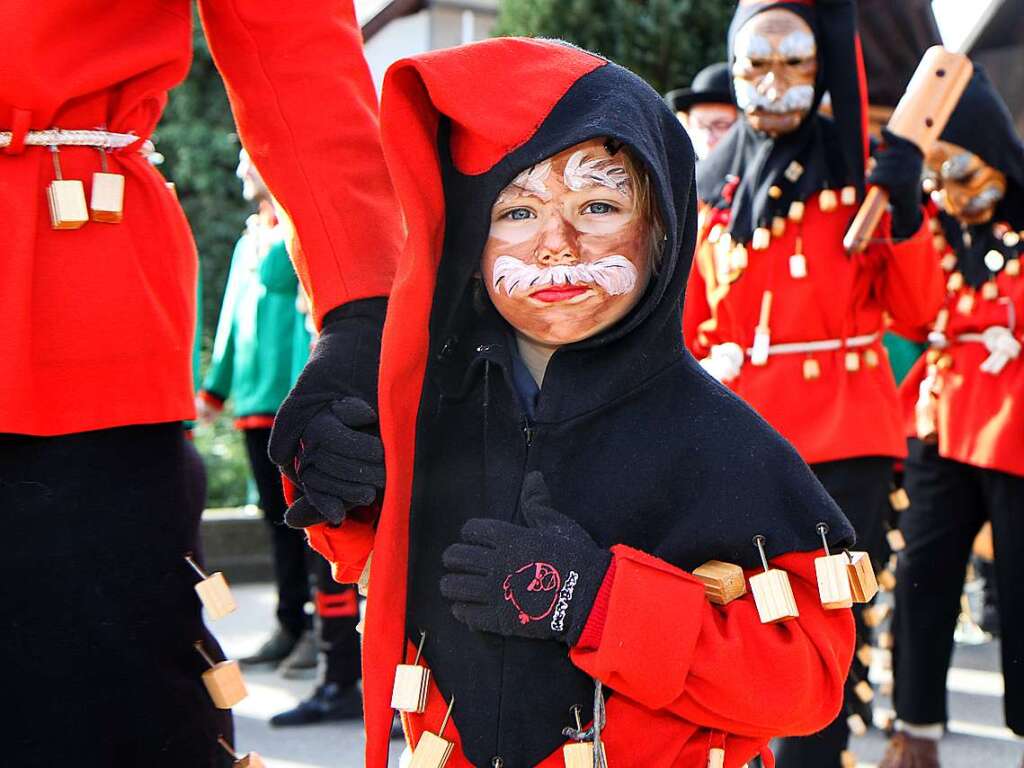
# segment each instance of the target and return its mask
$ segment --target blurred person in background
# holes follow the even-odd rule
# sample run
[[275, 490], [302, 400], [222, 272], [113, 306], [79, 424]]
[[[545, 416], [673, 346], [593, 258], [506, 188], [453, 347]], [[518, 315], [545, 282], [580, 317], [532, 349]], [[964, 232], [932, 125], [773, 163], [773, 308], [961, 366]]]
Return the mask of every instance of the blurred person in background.
[[[702, 202], [697, 250], [684, 311], [684, 338], [707, 371], [743, 398], [793, 444], [854, 525], [860, 548], [869, 552], [877, 565], [887, 555], [883, 522], [889, 516], [893, 461], [906, 451], [896, 386], [882, 350], [883, 311], [911, 323], [929, 319], [941, 300], [942, 282], [923, 215], [919, 187], [922, 159], [917, 147], [892, 135], [878, 152], [876, 169], [866, 180], [867, 140], [863, 110], [864, 86], [853, 0], [819, 0], [815, 2], [753, 2], [740, 4], [729, 31], [729, 55], [740, 120], [709, 158], [697, 164], [697, 190]], [[848, 719], [854, 716], [871, 722], [865, 704], [853, 691], [866, 677], [866, 666], [855, 658], [843, 708], [830, 726], [816, 735], [781, 739], [776, 757], [783, 768], [820, 768], [839, 765], [849, 737]], [[868, 183], [886, 187], [892, 205], [865, 253], [850, 257], [842, 245], [843, 235]], [[830, 93], [834, 120], [818, 113], [824, 93]], [[855, 607], [860, 643], [867, 640], [860, 604]]]
[[[0, 500], [13, 546], [3, 559], [4, 609], [0, 625], [0, 656], [13, 660], [7, 674], [4, 763], [25, 768], [77, 765], [219, 768], [228, 758], [216, 738], [233, 739], [230, 712], [215, 708], [200, 677], [208, 666], [193, 647], [197, 640], [218, 661], [222, 652], [204, 625], [185, 553], [197, 551], [199, 520], [189, 483], [183, 422], [195, 417], [191, 359], [195, 325], [196, 252], [182, 208], [143, 153], [167, 102], [167, 92], [186, 78], [191, 57], [193, 3], [188, 0], [141, 0], [112, 7], [94, 0], [4, 3], [0, 41], [0, 203], [5, 215], [3, 257], [0, 261], [0, 350]], [[331, 379], [303, 401], [313, 412], [353, 392], [375, 401], [374, 389], [361, 384], [376, 373], [380, 327], [401, 234], [397, 207], [379, 143], [376, 100], [351, 0], [314, 0], [282, 7], [253, 0], [199, 0], [199, 9], [216, 64], [222, 73], [243, 142], [292, 219], [302, 247], [295, 260], [303, 281], [317, 287], [313, 315], [318, 326], [329, 326], [331, 360], [350, 375]], [[123, 184], [123, 205], [118, 216], [86, 199], [105, 171], [109, 190]], [[283, 456], [302, 440], [312, 413], [299, 407], [284, 417]], [[60, 203], [48, 212], [47, 192]]]
[[1024, 388], [1019, 318], [1024, 314], [1024, 279], [1020, 276], [1024, 242], [1024, 147], [1006, 105], [981, 68], [976, 65], [974, 75], [935, 146], [926, 159], [924, 184], [935, 204], [936, 259], [947, 276], [945, 299], [937, 313], [924, 324], [899, 330], [909, 337], [928, 342], [929, 349], [909, 373], [901, 388], [909, 447], [904, 479], [912, 506], [902, 514], [901, 528], [908, 544], [899, 556], [893, 623], [895, 729], [880, 768], [939, 768], [938, 745], [947, 720], [946, 683], [967, 563], [980, 530], [990, 520], [994, 563], [990, 570], [997, 592], [1006, 726], [1024, 736], [1024, 626], [1019, 623], [1024, 601], [1019, 562], [1024, 551], [1024, 414], [1018, 401]]
[[243, 664], [280, 664], [281, 673], [289, 676], [316, 668], [316, 650], [312, 632], [312, 617], [304, 610], [310, 599], [310, 576], [307, 564], [307, 547], [303, 536], [284, 524], [285, 502], [280, 474], [266, 452], [274, 416], [301, 369], [296, 358], [304, 363], [309, 354], [310, 338], [305, 328], [305, 315], [299, 315], [296, 304], [298, 282], [285, 245], [285, 228], [279, 225], [275, 207], [265, 183], [244, 149], [240, 151], [237, 172], [245, 199], [257, 205], [257, 211], [247, 218], [245, 231], [236, 243], [223, 299], [210, 364], [195, 404], [201, 419], [211, 422], [231, 399], [236, 428], [242, 431], [253, 478], [259, 493], [259, 503], [270, 534], [277, 594], [277, 628], [253, 655], [241, 660]]
[[694, 78], [690, 87], [672, 90], [664, 98], [689, 134], [698, 160], [702, 160], [714, 149], [736, 121], [737, 113], [731, 87], [731, 80], [728, 62], [719, 62], [703, 68]]

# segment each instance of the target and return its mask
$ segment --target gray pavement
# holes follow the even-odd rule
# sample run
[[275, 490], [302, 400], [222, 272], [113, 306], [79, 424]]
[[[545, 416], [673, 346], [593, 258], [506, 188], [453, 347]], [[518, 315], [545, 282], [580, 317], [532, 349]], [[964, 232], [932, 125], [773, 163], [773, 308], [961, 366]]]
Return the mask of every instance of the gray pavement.
[[[311, 691], [316, 681], [288, 681], [269, 670], [250, 670], [245, 673], [250, 696], [235, 709], [237, 750], [257, 750], [267, 761], [268, 768], [350, 768], [363, 765], [363, 736], [361, 723], [344, 723], [272, 730], [266, 723], [270, 716], [294, 705]], [[1024, 746], [1003, 726], [998, 641], [975, 646], [958, 646], [948, 681], [951, 719], [950, 732], [940, 745], [943, 768], [1019, 768]], [[233, 587], [240, 610], [224, 619], [209, 624], [231, 659], [245, 656], [256, 648], [272, 626], [274, 601], [271, 585], [255, 584]], [[874, 768], [884, 752], [885, 736], [874, 728], [865, 737], [855, 739], [851, 747], [858, 757], [860, 768]], [[889, 677], [884, 653], [879, 653], [872, 668], [872, 681], [884, 684]], [[876, 722], [883, 722], [891, 712], [888, 698], [879, 694], [876, 700]], [[402, 743], [393, 741], [393, 766], [397, 766]]]

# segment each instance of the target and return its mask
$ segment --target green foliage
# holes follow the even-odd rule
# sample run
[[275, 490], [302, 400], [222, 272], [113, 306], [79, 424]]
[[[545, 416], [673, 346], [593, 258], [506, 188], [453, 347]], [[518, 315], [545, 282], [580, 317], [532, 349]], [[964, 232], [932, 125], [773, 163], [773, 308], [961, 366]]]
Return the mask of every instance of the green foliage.
[[250, 500], [248, 459], [242, 434], [235, 429], [230, 416], [223, 416], [210, 425], [202, 424], [196, 426], [193, 432], [195, 446], [203, 458], [207, 473], [207, 506], [213, 508], [242, 506]]
[[724, 0], [502, 0], [497, 24], [494, 31], [495, 35], [519, 35], [562, 39], [600, 54], [637, 73], [661, 93], [688, 85], [695, 73], [706, 65], [724, 59], [727, 27], [735, 4]]

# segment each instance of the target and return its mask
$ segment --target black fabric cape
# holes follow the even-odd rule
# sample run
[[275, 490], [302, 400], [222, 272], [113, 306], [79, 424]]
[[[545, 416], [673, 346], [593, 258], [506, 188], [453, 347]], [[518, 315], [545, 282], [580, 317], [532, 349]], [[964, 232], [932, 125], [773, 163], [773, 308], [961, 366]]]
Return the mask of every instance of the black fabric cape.
[[[687, 570], [715, 557], [753, 568], [760, 561], [751, 537], [766, 535], [769, 556], [821, 547], [815, 524], [826, 521], [835, 547], [851, 543], [853, 529], [790, 445], [748, 407], [705, 373], [683, 346], [681, 326], [682, 299], [695, 242], [694, 160], [691, 145], [677, 119], [651, 88], [629, 72], [609, 62], [577, 80], [526, 142], [482, 175], [464, 176], [451, 163], [447, 127], [442, 120], [438, 143], [445, 193], [445, 237], [431, 316], [431, 349], [418, 416], [411, 516], [407, 637], [414, 642], [426, 631], [424, 655], [445, 698], [455, 695], [454, 717], [466, 756], [475, 765], [488, 765], [500, 754], [506, 768], [533, 766], [565, 742], [560, 730], [571, 723], [574, 704], [587, 711], [593, 696], [593, 682], [570, 662], [565, 644], [475, 633], [455, 620], [439, 590], [441, 555], [469, 518], [488, 517], [517, 522], [520, 488], [526, 470], [543, 471], [557, 510], [579, 521], [601, 546], [631, 545]], [[609, 137], [629, 146], [649, 170], [667, 234], [660, 270], [636, 308], [615, 326], [593, 338], [559, 349], [551, 359], [533, 422], [523, 415], [512, 384], [508, 330], [475, 279], [495, 197], [520, 171], [568, 147], [594, 137]]]
[[980, 65], [976, 64], [972, 78], [941, 135], [941, 139], [960, 146], [981, 158], [985, 163], [1005, 174], [1007, 179], [1007, 193], [997, 205], [991, 222], [965, 226], [944, 211], [940, 211], [940, 220], [947, 240], [957, 255], [957, 267], [969, 284], [977, 288], [994, 275], [985, 264], [984, 257], [991, 249], [1002, 253], [1005, 259], [1017, 257], [1022, 247], [1018, 242], [1008, 246], [993, 230], [993, 224], [1007, 224], [1013, 230], [1024, 230], [1024, 143], [1018, 135], [1011, 115], [1003, 100]]
[[[742, 110], [734, 126], [698, 168], [698, 193], [701, 200], [717, 208], [732, 208], [729, 231], [735, 242], [748, 243], [756, 227], [769, 227], [773, 216], [785, 216], [793, 200], [803, 201], [820, 190], [854, 186], [861, 196], [864, 185], [865, 138], [863, 124], [863, 94], [857, 45], [855, 8], [852, 0], [819, 0], [815, 7], [795, 2], [771, 2], [743, 5], [738, 8], [729, 28], [729, 66], [735, 64], [734, 43], [737, 33], [750, 19], [768, 10], [785, 9], [799, 16], [811, 26], [817, 43], [818, 67], [814, 100], [809, 114], [796, 130], [773, 139], [754, 130]], [[794, 160], [803, 165], [803, 173], [794, 183], [783, 175]], [[835, 120], [820, 115], [818, 111], [825, 93], [829, 93]], [[772, 185], [782, 189], [782, 197], [772, 200], [767, 192]]]

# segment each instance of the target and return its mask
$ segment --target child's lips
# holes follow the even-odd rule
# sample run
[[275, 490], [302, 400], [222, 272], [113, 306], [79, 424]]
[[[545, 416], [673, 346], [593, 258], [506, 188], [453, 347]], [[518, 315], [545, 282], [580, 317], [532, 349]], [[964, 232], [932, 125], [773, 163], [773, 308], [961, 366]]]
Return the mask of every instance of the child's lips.
[[581, 296], [591, 290], [589, 286], [571, 285], [561, 285], [559, 286], [549, 286], [541, 289], [530, 294], [530, 298], [534, 299], [547, 303], [553, 303], [570, 300]]

